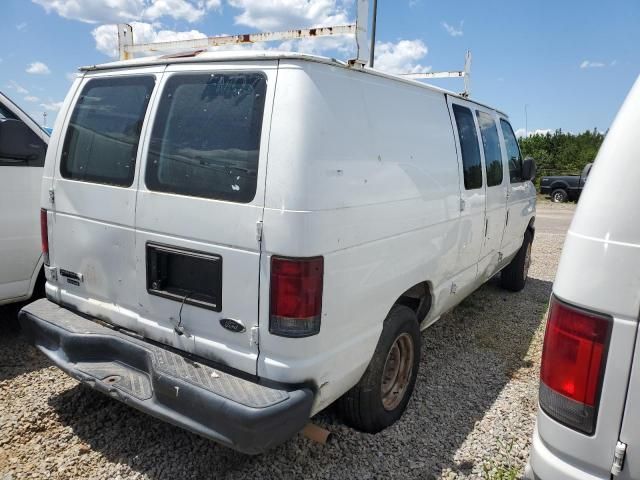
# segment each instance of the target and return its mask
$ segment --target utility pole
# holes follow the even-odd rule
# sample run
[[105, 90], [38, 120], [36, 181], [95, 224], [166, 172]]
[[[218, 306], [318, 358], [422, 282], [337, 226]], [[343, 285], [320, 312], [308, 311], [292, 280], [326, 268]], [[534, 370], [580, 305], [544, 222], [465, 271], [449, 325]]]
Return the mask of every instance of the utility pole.
[[369, 67], [372, 68], [374, 67], [374, 61], [375, 45], [376, 37], [377, 15], [377, 0], [373, 0], [373, 9], [372, 24], [371, 33], [370, 48], [370, 52]]

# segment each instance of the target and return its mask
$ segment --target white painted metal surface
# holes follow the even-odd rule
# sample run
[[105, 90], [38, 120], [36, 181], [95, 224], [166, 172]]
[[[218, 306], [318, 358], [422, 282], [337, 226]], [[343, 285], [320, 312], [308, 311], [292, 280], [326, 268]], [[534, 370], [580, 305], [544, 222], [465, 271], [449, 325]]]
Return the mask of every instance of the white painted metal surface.
[[[313, 412], [327, 406], [357, 382], [370, 360], [384, 320], [394, 302], [410, 287], [426, 281], [433, 296], [433, 307], [423, 322], [424, 328], [487, 279], [476, 272], [484, 240], [485, 202], [483, 192], [472, 210], [460, 211], [462, 177], [457, 139], [451, 120], [447, 98], [478, 105], [411, 81], [329, 62], [284, 54], [276, 59], [261, 57], [195, 63], [154, 59], [152, 65], [103, 69], [87, 72], [87, 77], [153, 73], [158, 79], [144, 125], [133, 185], [127, 189], [59, 179], [60, 140], [68, 121], [57, 126], [46, 169], [56, 188], [56, 213], [50, 215], [52, 265], [92, 273], [79, 289], [51, 279], [47, 288], [50, 296], [166, 343], [222, 362], [261, 377], [284, 382], [312, 382], [320, 387]], [[218, 73], [222, 71], [261, 72], [268, 78], [255, 199], [247, 204], [154, 192], [145, 183], [150, 130], [164, 87], [171, 76], [183, 72]], [[147, 240], [221, 254], [224, 264], [222, 311], [218, 313], [189, 306], [183, 310], [185, 336], [173, 331], [177, 302], [147, 295], [144, 279], [144, 246]], [[274, 254], [290, 257], [324, 256], [324, 285], [320, 334], [305, 338], [282, 338], [269, 333], [270, 259]], [[246, 335], [223, 331], [217, 321], [226, 316], [247, 325]], [[520, 244], [533, 210], [521, 209], [512, 213], [518, 217]], [[78, 80], [59, 117], [68, 118], [80, 84]], [[250, 326], [259, 325], [259, 348], [251, 343]], [[519, 244], [508, 250], [500, 249], [506, 259], [513, 257]], [[262, 240], [258, 242], [256, 222], [262, 220]], [[42, 204], [52, 209], [44, 192]], [[450, 293], [455, 282], [458, 293]], [[535, 198], [531, 188], [529, 202]]]
[[[0, 304], [24, 300], [31, 296], [39, 272], [42, 265], [40, 237], [39, 209], [40, 203], [40, 185], [43, 171], [43, 167], [27, 166], [19, 163], [13, 166], [0, 164]], [[31, 129], [46, 144], [49, 140], [49, 136], [24, 112], [6, 97], [0, 93], [0, 104]]]
[[637, 336], [640, 307], [640, 221], [638, 217], [637, 180], [640, 175], [640, 145], [636, 139], [640, 125], [640, 81], [638, 79], [617, 116], [598, 154], [566, 239], [553, 290], [554, 294], [566, 302], [612, 317], [613, 325], [595, 433], [592, 437], [583, 435], [561, 425], [540, 411], [530, 462], [533, 472], [541, 478], [576, 479], [609, 479], [618, 440], [628, 445], [625, 463], [617, 479], [640, 479], [640, 377], [639, 366], [640, 346]]

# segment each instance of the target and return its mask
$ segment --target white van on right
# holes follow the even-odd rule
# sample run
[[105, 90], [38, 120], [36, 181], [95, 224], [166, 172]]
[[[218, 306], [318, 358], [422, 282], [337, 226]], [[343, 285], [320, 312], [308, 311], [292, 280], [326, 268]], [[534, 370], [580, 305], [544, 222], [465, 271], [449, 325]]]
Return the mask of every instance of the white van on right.
[[606, 137], [597, 157], [567, 236], [553, 288], [542, 355], [538, 420], [534, 435], [530, 461], [525, 473], [526, 479], [551, 480], [640, 479], [640, 338], [637, 333], [640, 308], [640, 214], [637, 182], [640, 177], [640, 77], [636, 82]]

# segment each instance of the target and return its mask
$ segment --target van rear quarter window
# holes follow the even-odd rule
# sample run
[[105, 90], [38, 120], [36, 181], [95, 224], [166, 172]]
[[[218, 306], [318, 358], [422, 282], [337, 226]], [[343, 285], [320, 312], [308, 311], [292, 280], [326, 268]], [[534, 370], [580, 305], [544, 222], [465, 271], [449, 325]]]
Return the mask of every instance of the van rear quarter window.
[[155, 82], [154, 76], [132, 76], [128, 77], [110, 77], [91, 79], [85, 85], [75, 105], [66, 134], [63, 147], [60, 170], [62, 177], [67, 179], [127, 187], [133, 183], [138, 145], [144, 117]]
[[256, 192], [259, 151], [266, 90], [266, 76], [257, 72], [234, 73], [177, 74], [168, 79], [160, 100], [150, 143], [145, 179], [148, 189], [155, 191], [245, 203], [252, 202]]
[[482, 174], [481, 159], [476, 127], [471, 109], [454, 104], [452, 105], [456, 122], [461, 149], [461, 153], [463, 165], [464, 181], [465, 190], [477, 189], [482, 187]]

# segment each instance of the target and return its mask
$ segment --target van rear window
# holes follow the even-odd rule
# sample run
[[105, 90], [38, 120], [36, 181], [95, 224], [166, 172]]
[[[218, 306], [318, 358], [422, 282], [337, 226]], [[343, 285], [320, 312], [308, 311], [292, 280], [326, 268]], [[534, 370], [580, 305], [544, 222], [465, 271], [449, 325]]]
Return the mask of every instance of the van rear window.
[[259, 151], [266, 90], [266, 78], [262, 73], [238, 73], [192, 74], [177, 74], [168, 79], [160, 100], [151, 139], [145, 177], [149, 190], [245, 203], [253, 201], [256, 190]]
[[63, 147], [60, 170], [62, 176], [68, 179], [126, 187], [130, 186], [133, 182], [138, 145], [144, 117], [155, 82], [154, 76], [132, 76], [90, 79], [85, 85], [75, 105], [66, 134]]

